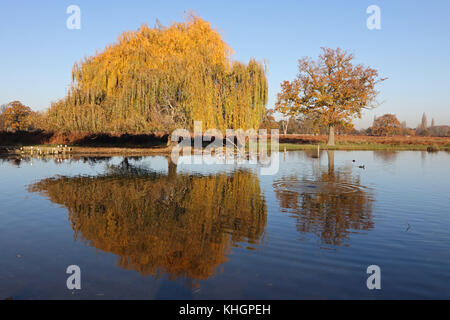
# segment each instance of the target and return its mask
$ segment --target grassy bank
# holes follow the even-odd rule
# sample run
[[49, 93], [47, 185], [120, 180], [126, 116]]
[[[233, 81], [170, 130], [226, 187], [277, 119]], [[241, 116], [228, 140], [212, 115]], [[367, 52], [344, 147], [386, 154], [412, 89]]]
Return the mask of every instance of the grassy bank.
[[321, 149], [332, 150], [426, 150], [431, 151], [450, 150], [450, 137], [433, 137], [399, 136], [385, 137], [363, 136], [337, 136], [337, 141], [335, 146], [327, 146], [327, 136], [323, 135], [319, 136], [305, 135], [280, 135], [280, 150], [307, 150], [316, 149], [319, 144]]
[[[33, 146], [34, 150], [55, 148], [59, 145], [67, 145], [70, 149], [70, 154], [97, 155], [138, 155], [167, 154], [172, 150], [167, 147], [168, 134], [130, 135], [126, 134], [118, 135], [64, 135], [50, 134], [42, 133], [21, 133], [17, 134], [7, 133], [0, 134], [0, 154], [14, 154], [29, 153], [29, 146]], [[445, 150], [450, 151], [450, 137], [427, 137], [403, 136], [383, 137], [361, 136], [337, 136], [336, 146], [326, 146], [327, 136], [301, 135], [280, 135], [279, 151], [306, 150], [316, 150], [319, 144], [321, 150], [410, 150], [433, 151]], [[24, 146], [28, 146], [28, 148], [20, 149]]]
[[[328, 146], [325, 144], [319, 144], [321, 150], [386, 150], [399, 151], [403, 150], [432, 151], [443, 151], [445, 150], [450, 151], [450, 146], [423, 145], [410, 145], [412, 144], [404, 145], [376, 144], [372, 143], [362, 144], [356, 144], [344, 143], [342, 144], [338, 144], [334, 146]], [[317, 144], [298, 144], [280, 143], [280, 151], [309, 150], [317, 150]]]

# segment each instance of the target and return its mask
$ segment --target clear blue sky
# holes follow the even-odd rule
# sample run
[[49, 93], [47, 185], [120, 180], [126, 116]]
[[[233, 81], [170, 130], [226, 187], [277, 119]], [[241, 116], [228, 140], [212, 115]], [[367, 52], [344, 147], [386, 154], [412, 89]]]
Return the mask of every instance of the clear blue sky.
[[[234, 59], [245, 61], [252, 57], [268, 61], [270, 94], [269, 107], [273, 106], [281, 81], [293, 79], [297, 72], [297, 59], [303, 56], [317, 57], [322, 46], [341, 47], [355, 54], [358, 62], [379, 69], [381, 75], [390, 79], [380, 86], [381, 93], [379, 100], [384, 103], [374, 111], [366, 112], [362, 120], [356, 121], [357, 127], [366, 127], [372, 122], [374, 114], [395, 113], [401, 121], [406, 120], [409, 126], [416, 126], [424, 112], [438, 124], [450, 124], [450, 40], [450, 0], [418, 1], [382, 0], [274, 1], [255, 0], [201, 1], [157, 1], [153, 0], [139, 1], [80, 1], [44, 1], [0, 0], [0, 104], [15, 100], [19, 100], [35, 109], [45, 109], [54, 101], [64, 96], [68, 87], [73, 63], [102, 49], [108, 44], [115, 41], [121, 32], [136, 29], [146, 21], [152, 26], [157, 18], [164, 24], [183, 20], [185, 11], [193, 10], [219, 30], [225, 40], [235, 51]], [[381, 30], [367, 30], [366, 25], [366, 8], [373, 3], [381, 8]], [[66, 8], [73, 3], [81, 8], [81, 30], [70, 30], [66, 28], [67, 13]]]

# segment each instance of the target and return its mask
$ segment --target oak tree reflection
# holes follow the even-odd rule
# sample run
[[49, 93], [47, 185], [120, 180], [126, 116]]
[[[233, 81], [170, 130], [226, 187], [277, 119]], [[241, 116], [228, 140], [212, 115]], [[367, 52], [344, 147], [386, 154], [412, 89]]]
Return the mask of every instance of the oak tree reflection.
[[359, 230], [368, 230], [373, 228], [374, 224], [372, 220], [372, 197], [370, 190], [361, 186], [359, 177], [352, 175], [351, 168], [342, 168], [336, 171], [334, 167], [334, 151], [328, 151], [328, 171], [320, 172], [314, 179], [300, 178], [296, 176], [288, 176], [274, 182], [273, 186], [278, 200], [283, 211], [293, 214], [296, 218], [298, 231], [304, 233], [314, 233], [320, 238], [322, 243], [329, 245], [343, 245], [352, 232]]
[[193, 280], [207, 279], [215, 274], [218, 265], [227, 261], [227, 256], [233, 245], [243, 241], [249, 246], [260, 244], [266, 224], [266, 205], [260, 189], [258, 179], [254, 173], [246, 171], [238, 171], [231, 174], [218, 174], [208, 176], [177, 174], [175, 165], [169, 165], [169, 175], [164, 175], [133, 166], [125, 160], [118, 166], [108, 165], [107, 173], [99, 176], [61, 177], [45, 179], [29, 187], [30, 192], [38, 192], [52, 201], [67, 208], [75, 237], [80, 238], [95, 248], [116, 254], [120, 257], [118, 263], [120, 267], [139, 271], [143, 275], [159, 276], [166, 273], [170, 279], [183, 278]]

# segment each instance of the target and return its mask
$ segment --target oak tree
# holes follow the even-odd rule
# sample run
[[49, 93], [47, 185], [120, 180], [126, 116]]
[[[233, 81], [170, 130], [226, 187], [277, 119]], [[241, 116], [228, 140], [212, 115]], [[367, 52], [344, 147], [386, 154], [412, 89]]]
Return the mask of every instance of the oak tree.
[[22, 104], [20, 101], [11, 101], [7, 106], [2, 115], [6, 129], [9, 129], [13, 131], [20, 131], [27, 130], [29, 127], [30, 114], [32, 113], [31, 108]]
[[372, 68], [353, 63], [354, 55], [340, 49], [322, 48], [322, 53], [317, 60], [306, 57], [299, 60], [298, 65], [299, 73], [293, 81], [284, 81], [281, 85], [281, 89], [276, 104], [276, 110], [288, 116], [306, 115], [328, 127], [329, 135], [328, 145], [335, 145], [334, 135], [336, 126], [349, 124], [356, 117], [361, 117], [363, 109], [374, 108], [375, 99], [378, 93], [375, 86], [386, 79], [378, 77], [378, 71]]
[[386, 114], [382, 116], [377, 118], [374, 122], [372, 129], [372, 134], [378, 136], [384, 136], [397, 135], [401, 133], [402, 131], [402, 125], [394, 114]]

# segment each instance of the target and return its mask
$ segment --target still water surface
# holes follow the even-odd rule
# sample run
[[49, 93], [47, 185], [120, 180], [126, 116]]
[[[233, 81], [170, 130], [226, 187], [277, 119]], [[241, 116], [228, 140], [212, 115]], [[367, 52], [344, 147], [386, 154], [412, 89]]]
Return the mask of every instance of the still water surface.
[[[127, 158], [18, 159], [0, 158], [0, 298], [28, 299], [330, 299], [450, 298], [450, 153], [368, 151], [354, 152], [322, 152], [319, 160], [313, 153], [299, 152], [280, 153], [280, 171], [274, 176], [262, 176], [254, 165], [215, 166], [172, 164], [163, 156]], [[81, 291], [69, 291], [66, 286], [68, 265], [79, 265], [82, 273]], [[378, 265], [381, 269], [381, 290], [367, 290], [368, 265]]]

